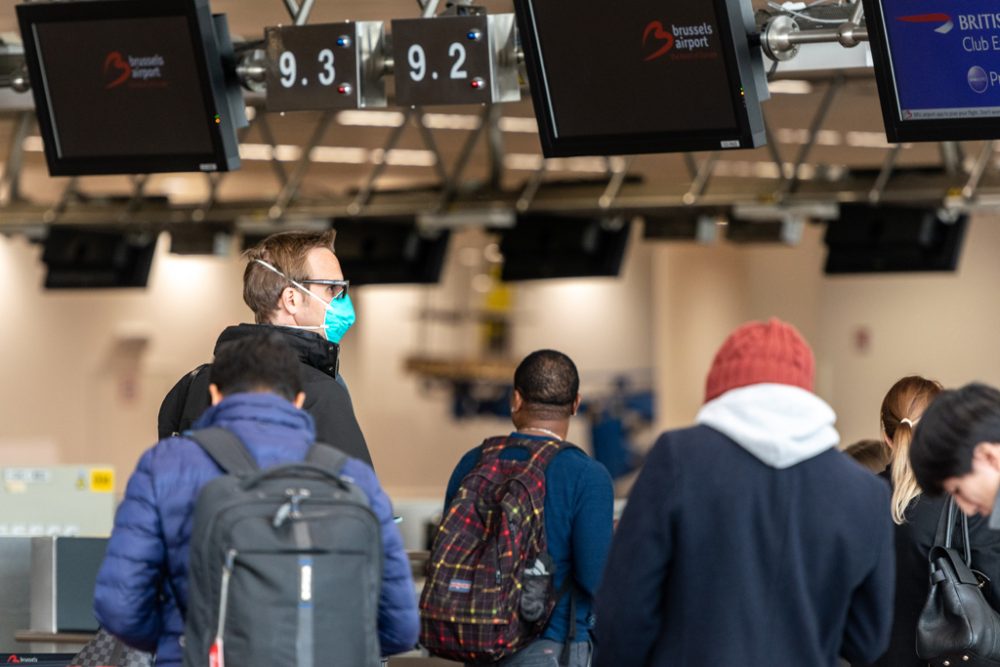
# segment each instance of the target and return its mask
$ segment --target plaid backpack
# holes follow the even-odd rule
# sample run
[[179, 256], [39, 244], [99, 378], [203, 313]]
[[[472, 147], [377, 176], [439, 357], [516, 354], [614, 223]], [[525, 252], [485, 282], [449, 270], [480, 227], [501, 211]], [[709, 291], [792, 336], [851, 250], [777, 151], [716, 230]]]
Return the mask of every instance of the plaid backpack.
[[[432, 654], [466, 663], [492, 663], [521, 649], [542, 633], [560, 595], [551, 594], [552, 562], [547, 553], [543, 510], [545, 495], [545, 469], [558, 452], [571, 445], [555, 440], [541, 441], [533, 438], [495, 437], [483, 442], [479, 463], [464, 477], [435, 537], [428, 564], [428, 575], [421, 597], [421, 644]], [[528, 460], [500, 459], [501, 452], [507, 447], [520, 447], [529, 451]]]

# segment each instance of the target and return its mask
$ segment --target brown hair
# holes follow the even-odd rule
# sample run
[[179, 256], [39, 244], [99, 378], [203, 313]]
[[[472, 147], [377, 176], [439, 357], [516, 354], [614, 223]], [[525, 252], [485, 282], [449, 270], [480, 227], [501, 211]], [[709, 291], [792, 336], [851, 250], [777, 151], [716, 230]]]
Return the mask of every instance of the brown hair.
[[942, 389], [941, 383], [918, 376], [908, 376], [897, 381], [885, 396], [881, 408], [881, 428], [886, 437], [891, 443], [890, 464], [893, 489], [892, 498], [892, 515], [895, 523], [900, 524], [905, 523], [905, 512], [910, 503], [919, 495], [921, 491], [909, 462], [909, 450], [913, 437], [914, 427], [926, 408]]
[[[291, 286], [289, 279], [300, 282], [309, 278], [305, 270], [306, 257], [309, 251], [318, 248], [327, 248], [333, 252], [334, 230], [319, 231], [289, 231], [272, 234], [244, 254], [248, 262], [244, 274], [243, 299], [254, 313], [257, 324], [269, 322], [284, 289]], [[270, 264], [283, 274], [288, 280], [255, 261], [261, 260]]]
[[843, 452], [860, 464], [875, 473], [880, 473], [885, 469], [890, 459], [890, 454], [887, 447], [881, 440], [873, 439], [863, 439], [844, 447]]

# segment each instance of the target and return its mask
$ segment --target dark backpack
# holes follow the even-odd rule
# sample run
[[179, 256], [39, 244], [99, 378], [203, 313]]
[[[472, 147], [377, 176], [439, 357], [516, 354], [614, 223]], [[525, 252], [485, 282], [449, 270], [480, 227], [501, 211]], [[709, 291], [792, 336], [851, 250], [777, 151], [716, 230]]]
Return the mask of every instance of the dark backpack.
[[238, 438], [225, 429], [213, 428], [185, 434], [196, 442], [229, 474], [208, 482], [197, 499], [191, 536], [183, 662], [186, 667], [266, 667], [293, 665], [300, 667], [376, 667], [380, 661], [377, 623], [382, 571], [381, 526], [362, 490], [339, 474], [348, 456], [329, 446], [313, 444], [304, 463], [277, 466], [262, 471]]
[[[555, 440], [497, 437], [483, 442], [479, 463], [464, 477], [435, 537], [428, 564], [428, 576], [420, 599], [421, 625], [421, 644], [432, 654], [466, 663], [491, 663], [516, 652], [541, 635], [558, 600], [571, 581], [556, 595], [552, 590], [552, 562], [547, 552], [544, 517], [545, 469], [558, 452], [571, 445]], [[522, 447], [528, 450], [528, 460], [506, 460], [499, 456], [506, 447]], [[571, 618], [571, 640], [576, 628]]]

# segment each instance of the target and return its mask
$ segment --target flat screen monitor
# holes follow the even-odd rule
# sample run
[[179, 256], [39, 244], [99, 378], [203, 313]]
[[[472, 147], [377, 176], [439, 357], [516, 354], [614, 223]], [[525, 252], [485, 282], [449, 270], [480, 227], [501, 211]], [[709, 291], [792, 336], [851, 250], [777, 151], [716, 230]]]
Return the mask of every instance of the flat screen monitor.
[[943, 3], [930, 0], [864, 0], [864, 8], [887, 139], [892, 142], [971, 140], [1000, 138], [1000, 67], [996, 57], [1000, 50], [1000, 15], [993, 0], [966, 0]]
[[841, 205], [839, 219], [829, 221], [824, 240], [828, 248], [825, 273], [832, 274], [899, 272], [955, 271], [958, 263], [967, 226], [967, 216], [961, 215], [954, 218], [944, 217], [935, 209], [891, 205], [872, 206], [858, 203]]
[[500, 251], [504, 258], [501, 279], [511, 281], [579, 277], [613, 277], [619, 274], [631, 226], [620, 219], [570, 217], [541, 214], [520, 215], [514, 227], [501, 231]]
[[235, 119], [227, 94], [227, 77], [207, 0], [83, 0], [72, 2], [36, 2], [16, 6], [36, 108], [50, 173], [55, 176], [67, 175], [231, 170], [239, 167]]
[[764, 130], [760, 102], [766, 94], [760, 50], [748, 45], [748, 34], [754, 31], [749, 1], [733, 0], [625, 0], [613, 4], [568, 0], [514, 0], [543, 151], [546, 156], [603, 155], [750, 148], [764, 144]]
[[345, 277], [352, 285], [393, 284], [432, 284], [438, 282], [446, 255], [450, 234], [449, 230], [421, 230], [411, 216], [402, 218], [380, 219], [339, 219], [334, 222], [335, 235], [335, 251]]
[[47, 269], [44, 287], [50, 289], [142, 288], [146, 286], [155, 252], [157, 235], [141, 232], [137, 233], [106, 229], [83, 229], [73, 226], [50, 227], [41, 258]]

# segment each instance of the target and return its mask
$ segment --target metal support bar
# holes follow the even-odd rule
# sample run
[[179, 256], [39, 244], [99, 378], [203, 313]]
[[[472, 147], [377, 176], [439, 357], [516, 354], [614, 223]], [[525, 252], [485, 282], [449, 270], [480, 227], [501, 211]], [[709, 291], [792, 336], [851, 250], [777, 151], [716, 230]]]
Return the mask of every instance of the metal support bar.
[[266, 113], [259, 113], [257, 122], [260, 129], [261, 136], [264, 140], [272, 149], [270, 164], [276, 175], [282, 187], [286, 186], [288, 181], [288, 173], [281, 161], [277, 159], [275, 152], [276, 142]]
[[145, 194], [145, 189], [149, 182], [150, 178], [150, 174], [140, 174], [132, 177], [133, 189], [129, 202], [119, 218], [120, 222], [130, 222], [129, 218], [139, 210], [142, 206]]
[[967, 200], [973, 199], [978, 189], [982, 179], [990, 165], [990, 161], [994, 153], [994, 141], [986, 141], [983, 146], [966, 184], [962, 190], [962, 196]]
[[475, 146], [487, 123], [491, 112], [488, 105], [481, 115], [481, 121], [479, 127], [470, 132], [459, 154], [440, 200], [438, 207], [439, 211], [443, 210], [454, 198], [458, 189], [458, 184], [466, 168]]
[[887, 186], [902, 148], [902, 144], [897, 143], [892, 148], [886, 157], [881, 169], [868, 195], [868, 199], [871, 204], [875, 205], [879, 203]]
[[207, 214], [215, 205], [217, 201], [219, 187], [225, 174], [219, 173], [207, 173], [206, 178], [208, 183], [209, 191], [206, 198], [199, 207], [192, 211], [190, 219], [194, 222], [201, 222], [205, 219]]
[[53, 223], [67, 208], [70, 202], [78, 193], [79, 176], [72, 176], [69, 179], [58, 201], [42, 215], [43, 222], [48, 223]]
[[501, 191], [504, 166], [504, 147], [503, 134], [499, 126], [499, 121], [502, 115], [500, 105], [487, 105], [488, 112], [483, 122], [488, 123], [487, 132], [487, 145], [489, 152], [489, 184], [492, 191]]
[[436, 14], [439, 4], [439, 0], [427, 0], [422, 3], [418, 2], [421, 6], [421, 18], [431, 18]]
[[964, 157], [961, 145], [958, 141], [944, 141], [939, 143], [939, 147], [944, 168], [947, 174], [958, 174], [963, 168]]
[[693, 180], [689, 189], [683, 196], [682, 201], [688, 205], [692, 205], [697, 202], [698, 198], [705, 192], [713, 174], [719, 155], [719, 151], [713, 151], [700, 165], [697, 174]]
[[767, 149], [778, 170], [779, 178], [779, 188], [785, 187], [787, 179], [784, 162], [780, 153], [777, 142], [775, 141], [769, 124], [765, 115], [763, 122]]
[[285, 7], [293, 20], [296, 18], [300, 10], [298, 4], [296, 0], [284, 0]]
[[8, 150], [8, 156], [3, 168], [3, 173], [0, 177], [0, 207], [5, 207], [20, 199], [20, 178], [23, 165], [24, 151], [23, 144], [34, 123], [34, 114], [30, 112], [21, 112], [16, 119]]
[[684, 162], [689, 174], [689, 176], [692, 180], [696, 178], [699, 170], [698, 165], [692, 153], [683, 153]]
[[620, 192], [625, 182], [632, 163], [632, 156], [622, 158], [618, 158], [619, 161], [604, 192], [598, 200], [599, 205], [602, 209], [606, 210], [612, 207]]
[[294, 18], [294, 24], [297, 26], [305, 25], [308, 21], [314, 4], [314, 0], [303, 0]]
[[424, 114], [422, 108], [416, 108], [413, 116], [426, 148], [433, 153], [435, 158], [434, 169], [444, 188], [448, 180], [448, 176], [444, 166], [444, 161], [439, 149], [433, 136], [433, 132], [424, 123]]
[[373, 166], [364, 184], [359, 190], [354, 200], [348, 205], [347, 210], [350, 215], [359, 215], [369, 202], [374, 188], [375, 183], [385, 168], [389, 152], [394, 148], [399, 141], [412, 115], [412, 109], [406, 109], [403, 122], [392, 131], [383, 149], [383, 158]]
[[533, 172], [522, 191], [516, 203], [516, 208], [518, 212], [524, 213], [529, 209], [540, 188], [547, 169], [547, 162], [543, 157], [540, 166]]
[[281, 219], [289, 205], [297, 195], [311, 162], [310, 156], [312, 151], [321, 141], [334, 117], [332, 111], [326, 111], [321, 116], [308, 143], [303, 148], [303, 152], [293, 172], [269, 211], [269, 217], [273, 220]]
[[779, 196], [786, 195], [795, 192], [800, 181], [799, 176], [799, 170], [805, 162], [816, 142], [817, 135], [825, 120], [832, 105], [833, 100], [840, 89], [844, 80], [843, 74], [839, 74], [829, 83], [808, 131], [807, 141], [801, 147], [794, 163], [791, 175], [778, 192]]

